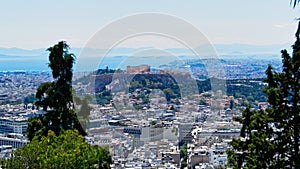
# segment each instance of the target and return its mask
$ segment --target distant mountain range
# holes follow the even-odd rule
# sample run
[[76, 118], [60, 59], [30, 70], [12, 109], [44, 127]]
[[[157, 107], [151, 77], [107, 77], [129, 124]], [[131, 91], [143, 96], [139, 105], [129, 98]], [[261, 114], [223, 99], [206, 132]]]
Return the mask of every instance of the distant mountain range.
[[[274, 54], [278, 53], [283, 49], [285, 49], [290, 50], [291, 46], [291, 44], [286, 44], [264, 45], [260, 45], [238, 44], [216, 44], [212, 46], [216, 49], [216, 53], [228, 55], [226, 54], [238, 54], [236, 55], [245, 54]], [[43, 48], [30, 50], [18, 48], [0, 48], [0, 55], [15, 56], [38, 56], [47, 55], [48, 52]], [[151, 49], [151, 47], [147, 47], [143, 48], [119, 48], [113, 49], [110, 51], [111, 55], [127, 55], [139, 50], [144, 50]], [[175, 53], [186, 54], [190, 53], [191, 52], [187, 49], [183, 48], [167, 48], [166, 51]], [[95, 52], [102, 53], [106, 52], [106, 50], [100, 49], [94, 49], [88, 48], [84, 50], [89, 50]], [[72, 48], [71, 51], [77, 55], [80, 53], [83, 48]]]
[[[73, 48], [69, 51], [73, 53], [77, 56], [77, 59], [83, 56], [87, 57], [82, 60], [87, 63], [90, 57], [90, 62], [99, 62], [99, 57], [106, 55], [110, 59], [105, 59], [101, 66], [105, 65], [109, 65], [113, 64], [112, 68], [117, 67], [119, 62], [127, 56], [135, 55], [135, 57], [139, 56], [148, 57], [154, 56], [158, 56], [162, 53], [166, 54], [171, 52], [173, 55], [180, 56], [181, 59], [189, 59], [189, 55], [190, 56], [194, 55], [192, 51], [188, 49], [184, 48], [172, 48], [164, 49], [163, 52], [154, 52], [154, 48], [148, 47], [143, 48], [115, 48], [108, 51], [103, 49], [81, 48]], [[30, 50], [18, 48], [0, 48], [0, 71], [13, 70], [26, 70], [30, 71], [41, 70], [49, 70], [47, 66], [48, 60], [48, 56], [49, 52], [42, 48], [38, 49]], [[276, 59], [280, 58], [280, 51], [283, 49], [291, 50], [291, 44], [287, 44], [265, 45], [263, 46], [259, 45], [237, 44], [217, 44], [212, 46], [215, 48], [217, 54], [222, 58], [237, 58], [250, 59], [254, 58], [265, 59]], [[150, 52], [143, 52], [148, 51]]]

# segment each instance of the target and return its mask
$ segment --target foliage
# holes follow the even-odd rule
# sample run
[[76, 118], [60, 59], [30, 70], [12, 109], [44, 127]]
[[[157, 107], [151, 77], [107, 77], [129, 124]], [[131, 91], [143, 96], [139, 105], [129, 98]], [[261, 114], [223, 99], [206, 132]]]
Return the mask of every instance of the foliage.
[[230, 100], [230, 104], [229, 108], [232, 109], [234, 108], [234, 100], [232, 99]]
[[82, 98], [79, 97], [74, 95], [74, 102], [75, 100], [76, 107], [79, 107], [79, 109], [77, 108], [76, 113], [79, 121], [81, 125], [84, 130], [88, 128], [87, 127], [89, 122], [89, 117], [91, 110], [92, 112], [92, 108], [89, 104], [89, 101], [93, 98], [89, 95], [86, 95]]
[[87, 117], [90, 115], [90, 110], [91, 112], [92, 108], [93, 107], [89, 106], [89, 100], [90, 100], [93, 98], [89, 95], [85, 95], [82, 99], [78, 97], [75, 97], [76, 106], [77, 105], [81, 106], [80, 107], [77, 113], [78, 116]]
[[134, 107], [136, 110], [140, 110], [143, 109], [144, 106], [143, 105], [135, 104]]
[[153, 120], [151, 121], [151, 125], [156, 125], [157, 123], [157, 121]]
[[243, 113], [242, 118], [236, 118], [243, 126], [241, 130], [241, 139], [235, 139], [230, 143], [233, 149], [228, 151], [228, 157], [229, 165], [238, 168], [244, 167], [245, 168], [300, 168], [299, 140], [300, 132], [300, 106], [300, 87], [300, 41], [299, 37], [300, 29], [299, 25], [296, 34], [296, 41], [292, 47], [293, 49], [293, 53], [291, 57], [286, 50], [281, 50], [283, 67], [282, 72], [275, 72], [270, 64], [266, 71], [267, 77], [266, 81], [268, 85], [264, 91], [267, 94], [268, 100], [272, 107], [265, 110], [260, 110], [250, 111], [249, 106]]
[[260, 102], [264, 102], [268, 99], [266, 99], [266, 94], [262, 92], [263, 88], [265, 87], [262, 82], [263, 79], [238, 79], [234, 80], [227, 80], [226, 82], [227, 90], [227, 94], [230, 95], [234, 96], [234, 98], [242, 98], [242, 100], [246, 100], [250, 103], [253, 103], [257, 101]]
[[187, 147], [187, 143], [185, 143], [180, 146], [180, 150], [181, 164], [181, 168], [183, 168], [187, 166], [187, 160], [188, 156]]
[[241, 168], [244, 162], [246, 163], [244, 167], [247, 168], [268, 168], [275, 155], [274, 146], [271, 141], [272, 135], [272, 128], [268, 125], [273, 119], [269, 117], [267, 111], [259, 110], [251, 111], [249, 105], [244, 112], [243, 110], [243, 118], [237, 118], [236, 120], [240, 122], [243, 126], [241, 130], [241, 134], [240, 134], [243, 139], [233, 139], [230, 143], [235, 151], [231, 150], [227, 150], [229, 165], [231, 166], [235, 166], [235, 168]]
[[34, 94], [29, 94], [31, 95], [26, 96], [23, 101], [25, 105], [30, 103], [34, 103], [36, 100], [36, 98]]
[[95, 94], [97, 104], [104, 105], [110, 103], [113, 98], [111, 94], [111, 91], [110, 90], [106, 90], [104, 89], [103, 91], [96, 93], [96, 96]]
[[[132, 93], [137, 89], [150, 91], [153, 89], [158, 89], [164, 92], [166, 97], [167, 101], [171, 101], [174, 99], [180, 99], [182, 92], [193, 92], [189, 94], [185, 93], [186, 97], [196, 93], [190, 87], [194, 85], [185, 84], [184, 86], [177, 83], [172, 75], [168, 74], [136, 74], [131, 80], [128, 88], [128, 92]], [[246, 102], [253, 104], [257, 102], [266, 102], [266, 94], [263, 93], [262, 90], [264, 86], [262, 82], [263, 79], [236, 79], [232, 80], [226, 80], [227, 94], [235, 97], [236, 98], [240, 98], [244, 100], [248, 99]], [[110, 84], [112, 81], [113, 74], [105, 74], [102, 70], [97, 76], [95, 82], [96, 99], [97, 103], [103, 105], [108, 103], [112, 100], [112, 96], [111, 91], [105, 88], [105, 86]], [[202, 93], [211, 90], [211, 81], [212, 80], [208, 79], [203, 81], [197, 80], [196, 81], [199, 93]], [[176, 79], [181, 79], [187, 83], [195, 81], [193, 80], [184, 80], [185, 75], [176, 75]], [[149, 102], [149, 98], [146, 96], [150, 93], [144, 93], [146, 94], [145, 100], [143, 97], [143, 104], [147, 104]], [[85, 76], [77, 81], [83, 81], [81, 82], [88, 81], [84, 79], [91, 79], [92, 77]], [[206, 97], [211, 97], [211, 94], [207, 93], [203, 95]], [[242, 105], [246, 105], [243, 102]], [[88, 75], [92, 76], [93, 74]]]
[[199, 103], [199, 105], [207, 105], [207, 102], [203, 100], [200, 100]]
[[47, 136], [43, 136], [40, 140], [36, 137], [28, 144], [24, 146], [19, 148], [14, 152], [14, 156], [9, 159], [2, 159], [1, 164], [1, 168], [27, 168], [31, 169], [36, 168], [74, 168], [103, 168], [101, 169], [109, 168], [112, 161], [108, 150], [105, 148], [97, 146], [93, 146], [86, 142], [83, 136], [82, 136], [75, 130], [61, 130], [61, 133], [57, 136], [53, 131], [49, 130]]
[[50, 62], [48, 66], [52, 69], [53, 82], [46, 82], [41, 84], [38, 88], [36, 94], [36, 98], [38, 99], [35, 103], [37, 107], [42, 107], [45, 113], [44, 116], [34, 117], [29, 119], [28, 122], [27, 136], [31, 141], [33, 137], [38, 135], [39, 137], [47, 135], [48, 130], [52, 130], [58, 135], [61, 129], [77, 129], [81, 134], [85, 135], [85, 132], [82, 128], [77, 118], [76, 112], [74, 111], [74, 107], [72, 91], [72, 68], [75, 61], [75, 56], [68, 52], [69, 47], [63, 40], [57, 44], [47, 49], [50, 52], [49, 57]]

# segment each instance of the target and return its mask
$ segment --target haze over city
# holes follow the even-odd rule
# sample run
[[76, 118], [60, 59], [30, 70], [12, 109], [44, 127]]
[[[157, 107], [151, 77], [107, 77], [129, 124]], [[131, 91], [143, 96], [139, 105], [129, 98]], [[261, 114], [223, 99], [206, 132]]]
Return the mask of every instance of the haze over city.
[[[154, 3], [146, 1], [133, 0], [125, 3], [121, 1], [100, 1], [94, 0], [83, 3], [79, 0], [71, 1], [53, 1], [43, 2], [32, 0], [15, 3], [17, 1], [5, 1], [1, 3], [1, 16], [0, 47], [7, 48], [17, 47], [18, 48], [31, 49], [46, 48], [59, 40], [65, 40], [73, 47], [83, 48], [87, 41], [98, 31], [106, 25], [116, 20], [133, 14], [149, 12], [169, 14], [185, 20], [193, 25], [201, 31], [209, 40], [213, 44], [230, 44], [234, 43], [243, 44], [261, 45], [284, 44], [292, 42], [297, 23], [296, 19], [299, 12], [298, 9], [292, 10], [290, 5], [285, 1], [261, 1], [257, 0], [251, 1], [244, 1], [232, 0], [216, 2], [214, 1], [198, 1], [194, 0], [189, 2], [168, 0]], [[140, 47], [140, 42], [123, 47]], [[165, 46], [169, 48], [175, 46]], [[148, 46], [146, 43], [142, 45]]]
[[121, 0], [103, 1], [93, 0], [85, 2], [77, 0], [29, 1], [5, 1], [0, 3], [1, 28], [0, 35], [0, 168], [91, 168], [114, 169], [187, 169], [278, 168], [300, 168], [300, 41], [299, 0], [265, 1], [254, 0], [250, 1], [227, 0], [218, 2], [214, 1], [179, 1], [169, 0], [159, 1]]

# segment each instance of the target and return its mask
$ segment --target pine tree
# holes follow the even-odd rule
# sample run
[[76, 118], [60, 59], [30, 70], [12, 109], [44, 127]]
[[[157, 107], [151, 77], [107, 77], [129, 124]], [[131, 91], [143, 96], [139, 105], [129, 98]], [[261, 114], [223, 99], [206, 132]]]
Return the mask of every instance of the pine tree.
[[266, 110], [258, 110], [250, 111], [249, 106], [243, 113], [242, 118], [237, 118], [236, 120], [242, 123], [241, 135], [241, 139], [235, 139], [230, 143], [233, 149], [228, 151], [229, 165], [238, 168], [244, 167], [249, 168], [300, 168], [299, 144], [300, 124], [300, 91], [300, 41], [299, 37], [300, 31], [300, 21], [296, 35], [296, 40], [293, 46], [292, 45], [293, 53], [291, 57], [286, 50], [281, 50], [283, 67], [282, 72], [276, 72], [270, 64], [265, 72], [267, 76], [266, 81], [268, 85], [264, 91], [268, 97], [268, 101], [271, 107]]
[[81, 135], [85, 135], [85, 132], [82, 128], [78, 120], [74, 107], [73, 99], [72, 78], [73, 74], [72, 70], [75, 60], [75, 56], [69, 52], [69, 47], [63, 40], [57, 44], [47, 49], [50, 52], [49, 57], [50, 62], [48, 66], [51, 68], [54, 81], [42, 83], [38, 88], [36, 94], [36, 98], [39, 100], [35, 102], [36, 106], [42, 108], [45, 113], [44, 116], [35, 117], [28, 120], [28, 124], [27, 135], [31, 141], [34, 136], [46, 136], [49, 130], [53, 131], [57, 134], [59, 134], [61, 129], [77, 129]]

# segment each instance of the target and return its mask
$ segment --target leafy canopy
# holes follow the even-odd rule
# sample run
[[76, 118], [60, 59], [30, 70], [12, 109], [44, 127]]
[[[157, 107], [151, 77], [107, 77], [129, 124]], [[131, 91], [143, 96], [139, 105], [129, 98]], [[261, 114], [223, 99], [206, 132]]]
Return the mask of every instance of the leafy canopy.
[[61, 130], [60, 134], [57, 136], [53, 131], [49, 130], [47, 136], [43, 136], [40, 140], [37, 136], [28, 144], [24, 146], [19, 148], [14, 152], [14, 156], [9, 159], [2, 159], [1, 164], [1, 168], [24, 168], [33, 169], [42, 168], [46, 169], [51, 168], [68, 168], [72, 169], [83, 168], [104, 168], [102, 169], [111, 168], [109, 166], [112, 162], [111, 157], [107, 148], [97, 146], [93, 146], [86, 142], [83, 136], [82, 136], [75, 130]]

